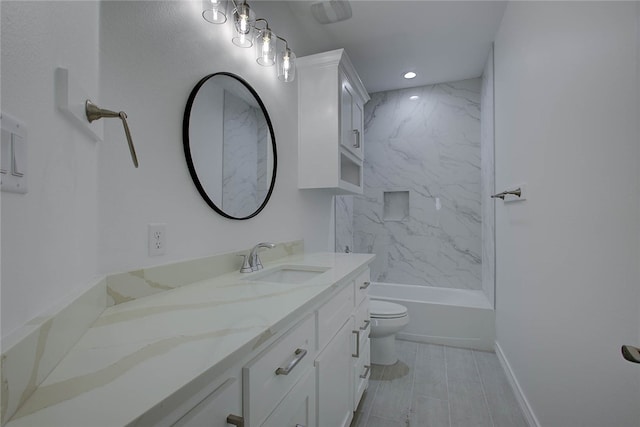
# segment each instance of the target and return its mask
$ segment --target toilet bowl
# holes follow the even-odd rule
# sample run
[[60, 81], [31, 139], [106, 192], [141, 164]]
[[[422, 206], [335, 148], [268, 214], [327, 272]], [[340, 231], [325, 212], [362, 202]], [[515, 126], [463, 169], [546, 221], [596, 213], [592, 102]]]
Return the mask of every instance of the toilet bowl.
[[370, 314], [371, 326], [370, 335], [371, 355], [371, 363], [381, 365], [391, 365], [397, 362], [395, 346], [395, 334], [404, 328], [409, 322], [409, 318], [407, 308], [402, 305], [378, 300], [370, 300]]

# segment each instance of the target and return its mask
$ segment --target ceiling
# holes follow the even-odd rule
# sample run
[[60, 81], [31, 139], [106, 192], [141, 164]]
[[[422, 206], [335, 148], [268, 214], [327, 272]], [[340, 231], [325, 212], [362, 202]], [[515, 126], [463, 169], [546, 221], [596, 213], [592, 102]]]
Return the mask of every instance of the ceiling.
[[[297, 57], [344, 47], [369, 93], [387, 90], [418, 86], [477, 77], [481, 75], [491, 46], [505, 10], [506, 1], [401, 1], [351, 0], [352, 17], [345, 21], [323, 25], [317, 22], [311, 14], [312, 0], [282, 1], [252, 1], [257, 12], [269, 20], [274, 30], [288, 39]], [[417, 77], [411, 80], [403, 79], [405, 71], [416, 71]]]

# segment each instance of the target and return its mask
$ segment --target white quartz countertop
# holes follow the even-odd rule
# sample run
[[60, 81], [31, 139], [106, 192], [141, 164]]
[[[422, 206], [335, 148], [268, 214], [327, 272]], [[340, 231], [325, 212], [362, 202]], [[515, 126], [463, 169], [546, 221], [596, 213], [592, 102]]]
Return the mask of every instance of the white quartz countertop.
[[271, 336], [276, 334], [303, 313], [329, 296], [338, 285], [346, 285], [345, 278], [352, 278], [365, 269], [374, 255], [319, 253], [289, 256], [265, 266], [265, 271], [280, 266], [315, 266], [329, 269], [301, 285], [247, 281], [252, 274], [231, 273], [136, 300], [107, 308], [74, 347], [17, 412], [7, 426], [115, 427], [128, 425], [168, 398], [178, 390], [212, 369], [222, 373]]

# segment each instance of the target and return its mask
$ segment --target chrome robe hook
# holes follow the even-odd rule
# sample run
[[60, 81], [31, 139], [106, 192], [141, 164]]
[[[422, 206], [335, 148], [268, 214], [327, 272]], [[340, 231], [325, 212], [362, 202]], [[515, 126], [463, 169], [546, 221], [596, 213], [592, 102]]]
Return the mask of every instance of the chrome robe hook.
[[117, 112], [100, 108], [87, 99], [85, 103], [86, 116], [89, 122], [103, 118], [113, 118], [117, 117], [121, 119], [127, 139], [132, 160], [135, 167], [138, 168], [138, 161], [128, 125], [126, 120], [127, 116], [124, 111]]

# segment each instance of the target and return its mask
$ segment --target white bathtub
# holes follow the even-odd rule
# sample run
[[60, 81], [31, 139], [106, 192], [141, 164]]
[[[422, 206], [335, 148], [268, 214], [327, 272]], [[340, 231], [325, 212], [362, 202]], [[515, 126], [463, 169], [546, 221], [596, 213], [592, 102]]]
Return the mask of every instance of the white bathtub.
[[410, 319], [409, 324], [404, 330], [397, 334], [397, 338], [411, 341], [438, 344], [493, 351], [495, 338], [495, 318], [494, 311], [485, 294], [481, 291], [441, 288], [436, 287], [372, 282], [369, 293], [371, 299], [388, 301], [400, 304], [407, 307]]

